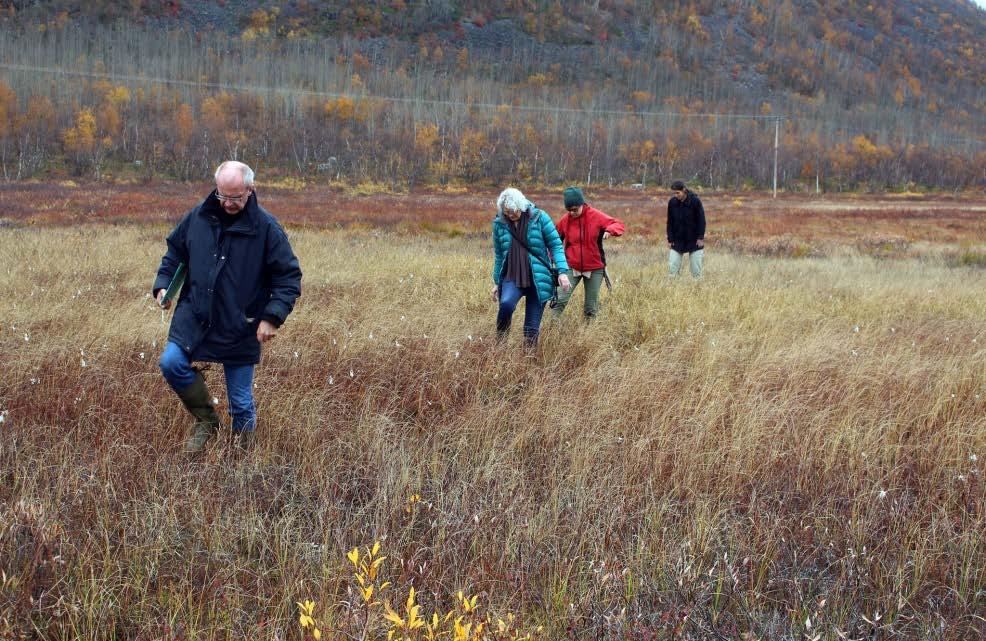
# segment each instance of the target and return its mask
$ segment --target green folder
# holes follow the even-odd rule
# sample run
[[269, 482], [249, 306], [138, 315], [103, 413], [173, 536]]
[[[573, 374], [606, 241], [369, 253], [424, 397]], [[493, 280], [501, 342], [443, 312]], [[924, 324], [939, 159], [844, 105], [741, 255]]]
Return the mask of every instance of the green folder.
[[174, 298], [178, 294], [186, 279], [187, 271], [186, 263], [180, 262], [163, 296], [160, 301], [160, 305], [164, 307], [166, 303]]

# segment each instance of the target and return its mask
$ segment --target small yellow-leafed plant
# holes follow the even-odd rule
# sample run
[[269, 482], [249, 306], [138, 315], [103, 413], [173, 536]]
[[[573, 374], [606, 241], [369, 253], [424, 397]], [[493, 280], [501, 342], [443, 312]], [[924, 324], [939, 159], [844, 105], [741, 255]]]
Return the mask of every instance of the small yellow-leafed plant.
[[390, 586], [390, 582], [377, 583], [380, 576], [380, 569], [387, 556], [379, 556], [380, 550], [380, 542], [376, 541], [372, 547], [367, 547], [361, 557], [358, 546], [348, 553], [347, 557], [355, 569], [354, 577], [359, 585], [358, 591], [362, 597], [364, 605], [369, 609], [382, 603], [375, 598], [385, 589]]
[[413, 512], [415, 505], [421, 501], [421, 495], [416, 493], [410, 496], [407, 501], [405, 508], [405, 512], [409, 514]]
[[[457, 592], [453, 608], [443, 615], [433, 611], [431, 617], [422, 616], [422, 605], [417, 602], [417, 592], [413, 586], [409, 587], [407, 598], [399, 609], [392, 607], [388, 599], [384, 599], [379, 595], [392, 584], [382, 580], [382, 566], [387, 557], [380, 554], [380, 542], [361, 551], [357, 546], [346, 555], [354, 569], [355, 591], [360, 597], [350, 604], [353, 614], [360, 612], [362, 616], [352, 616], [347, 619], [359, 630], [344, 630], [347, 636], [360, 639], [377, 638], [372, 634], [385, 629], [387, 641], [535, 641], [543, 630], [539, 627], [534, 631], [525, 633], [520, 630], [515, 616], [511, 613], [496, 619], [479, 613], [479, 595], [470, 596], [462, 591]], [[299, 621], [305, 639], [319, 640], [322, 634], [316, 623], [314, 613], [315, 601], [307, 600], [298, 604], [300, 610]]]
[[461, 591], [457, 593], [454, 607], [442, 616], [437, 611], [428, 618], [420, 616], [421, 606], [416, 601], [415, 589], [411, 587], [402, 613], [395, 611], [388, 603], [384, 603], [384, 617], [390, 626], [387, 635], [388, 641], [534, 641], [541, 630], [540, 626], [533, 632], [524, 633], [518, 629], [516, 617], [510, 612], [503, 618], [492, 619], [479, 613], [479, 595], [470, 596]]
[[304, 636], [307, 640], [309, 633], [315, 641], [321, 640], [321, 631], [317, 626], [314, 617], [315, 602], [309, 599], [303, 602], [297, 602], [300, 611], [299, 616], [299, 624], [302, 629]]
[[442, 616], [434, 612], [429, 620], [420, 617], [421, 606], [415, 602], [415, 589], [411, 587], [402, 613], [395, 611], [388, 603], [384, 604], [385, 613], [384, 617], [391, 627], [387, 634], [388, 641], [436, 641], [440, 639], [448, 639], [452, 641], [478, 641], [485, 638], [482, 633], [488, 622], [475, 620], [476, 608], [478, 597], [469, 598], [460, 591], [457, 596], [456, 607]]
[[385, 612], [384, 617], [393, 627], [388, 632], [388, 640], [405, 640], [410, 641], [416, 630], [429, 627], [419, 614], [421, 606], [415, 603], [415, 590], [411, 586], [402, 616], [392, 609], [389, 603], [384, 603]]

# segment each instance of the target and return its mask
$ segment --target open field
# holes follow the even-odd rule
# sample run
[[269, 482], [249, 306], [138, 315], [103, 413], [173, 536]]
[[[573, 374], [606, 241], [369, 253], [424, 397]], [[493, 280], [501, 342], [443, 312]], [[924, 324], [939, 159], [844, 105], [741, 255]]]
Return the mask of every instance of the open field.
[[[303, 639], [296, 602], [314, 600], [314, 618], [326, 639], [385, 638], [394, 625], [362, 598], [346, 552], [381, 540], [380, 597], [402, 615], [412, 585], [424, 616], [455, 609], [465, 622], [493, 616], [485, 638], [602, 639], [972, 639], [986, 634], [986, 323], [986, 201], [944, 197], [796, 199], [743, 195], [704, 195], [710, 228], [705, 281], [664, 277], [662, 194], [590, 191], [594, 204], [628, 221], [628, 237], [606, 244], [616, 286], [591, 327], [578, 320], [579, 292], [561, 323], [547, 320], [538, 352], [525, 353], [516, 334], [507, 346], [492, 345], [494, 306], [489, 297], [491, 194], [356, 195], [335, 191], [261, 190], [261, 202], [286, 223], [305, 275], [303, 297], [256, 371], [260, 447], [244, 458], [217, 443], [201, 461], [186, 461], [179, 451], [188, 420], [155, 365], [168, 328], [147, 294], [171, 224], [208, 186], [4, 186], [0, 192], [0, 527], [0, 639]], [[558, 217], [559, 193], [528, 194]], [[225, 411], [221, 371], [205, 374]], [[478, 595], [479, 612], [467, 612], [455, 594]], [[501, 634], [494, 623], [509, 612], [518, 616]]]
[[[849, 244], [890, 237], [911, 243], [986, 245], [986, 195], [828, 195], [821, 197], [782, 195], [775, 200], [762, 193], [701, 194], [710, 222], [710, 238], [729, 241], [753, 241], [783, 237], [824, 246], [831, 241]], [[269, 188], [259, 186], [260, 201], [287, 226], [322, 229], [378, 229], [445, 234], [480, 232], [488, 233], [497, 191], [458, 193], [365, 194], [356, 189], [310, 187], [300, 190]], [[209, 184], [192, 185], [165, 183], [147, 185], [10, 183], [0, 184], [0, 224], [57, 225], [87, 223], [172, 223], [211, 189]], [[593, 204], [626, 221], [632, 238], [652, 238], [662, 235], [668, 192], [663, 190], [630, 191], [595, 189], [585, 190]], [[534, 202], [557, 218], [562, 214], [561, 191], [524, 191]]]

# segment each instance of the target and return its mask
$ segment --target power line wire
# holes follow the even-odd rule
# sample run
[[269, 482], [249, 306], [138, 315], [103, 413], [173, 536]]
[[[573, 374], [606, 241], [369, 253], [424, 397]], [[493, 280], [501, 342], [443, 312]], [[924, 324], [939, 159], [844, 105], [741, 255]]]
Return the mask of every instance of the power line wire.
[[[298, 95], [329, 98], [351, 97], [400, 104], [415, 104], [496, 110], [506, 106], [513, 110], [537, 113], [562, 113], [587, 115], [655, 117], [672, 118], [696, 118], [734, 120], [810, 122], [832, 124], [838, 122], [810, 117], [792, 117], [780, 115], [745, 114], [710, 112], [634, 111], [607, 109], [581, 109], [577, 108], [529, 105], [512, 105], [505, 103], [470, 102], [459, 100], [445, 100], [320, 91], [289, 87], [276, 87], [264, 85], [250, 85], [177, 79], [173, 78], [68, 69], [57, 67], [4, 63], [0, 63], [0, 69], [17, 71], [155, 84], [265, 94]], [[971, 144], [986, 146], [986, 140], [974, 138], [962, 138], [950, 137], [938, 139], [949, 144]], [[854, 133], [843, 127], [844, 134]]]
[[653, 111], [637, 111], [525, 105], [512, 105], [504, 103], [491, 103], [415, 98], [369, 94], [353, 94], [261, 85], [236, 85], [228, 83], [196, 81], [128, 74], [75, 70], [61, 68], [5, 63], [0, 63], [0, 68], [16, 71], [127, 81], [256, 93], [271, 93], [335, 98], [352, 97], [395, 103], [494, 109], [506, 106], [516, 110], [536, 112], [663, 117], [743, 119], [773, 121], [787, 117], [772, 115], [721, 113], [712, 112], [696, 113]]

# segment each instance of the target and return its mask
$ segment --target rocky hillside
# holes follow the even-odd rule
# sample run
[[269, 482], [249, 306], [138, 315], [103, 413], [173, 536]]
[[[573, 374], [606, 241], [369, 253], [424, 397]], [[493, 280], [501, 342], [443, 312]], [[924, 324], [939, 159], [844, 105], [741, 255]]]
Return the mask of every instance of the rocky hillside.
[[[286, 0], [278, 3], [255, 0], [111, 0], [28, 2], [4, 2], [9, 19], [31, 22], [62, 17], [108, 23], [134, 21], [156, 26], [215, 31], [252, 38], [292, 39], [350, 36], [365, 42], [367, 50], [390, 48], [468, 50], [473, 59], [501, 61], [504, 48], [524, 50], [524, 63], [513, 70], [526, 78], [532, 68], [557, 68], [550, 82], [597, 81], [622, 73], [618, 66], [639, 65], [669, 69], [679, 74], [698, 74], [715, 85], [720, 99], [755, 104], [771, 95], [773, 101], [833, 99], [846, 108], [862, 103], [893, 103], [896, 107], [982, 119], [986, 113], [986, 51], [986, 13], [967, 0], [900, 0], [881, 3], [804, 0], [757, 0], [680, 2], [608, 0], [569, 2], [536, 0], [454, 1], [448, 0], [393, 0], [389, 2]], [[457, 65], [454, 56], [432, 61], [437, 67]]]
[[[153, 98], [165, 116], [198, 134], [202, 125], [223, 129], [216, 105], [238, 104], [240, 136], [257, 120], [247, 114], [268, 117], [282, 140], [269, 140], [258, 153], [294, 163], [300, 171], [349, 159], [351, 173], [372, 178], [384, 164], [389, 175], [457, 176], [470, 181], [479, 176], [540, 175], [545, 182], [604, 172], [607, 180], [643, 182], [681, 171], [712, 184], [765, 184], [774, 118], [784, 118], [781, 179], [816, 185], [830, 177], [835, 184], [982, 186], [986, 177], [973, 169], [986, 151], [986, 13], [966, 0], [904, 0], [876, 3], [799, 0], [665, 1], [415, 0], [315, 2], [311, 0], [92, 0], [88, 2], [0, 0], [4, 81], [25, 110], [27, 96], [46, 93], [58, 109], [55, 127], [64, 133], [87, 106], [98, 116], [109, 99], [111, 87], [85, 84], [96, 77], [135, 90], [126, 106], [138, 124], [156, 85], [180, 88], [180, 95]], [[149, 140], [107, 121], [96, 128], [134, 138], [118, 145], [132, 155]], [[428, 150], [433, 156], [409, 171], [409, 149]], [[219, 146], [194, 143], [202, 164]], [[222, 95], [223, 90], [251, 94], [249, 101]], [[49, 84], [51, 74], [67, 74], [67, 84]], [[233, 154], [243, 151], [241, 143], [225, 141]]]

